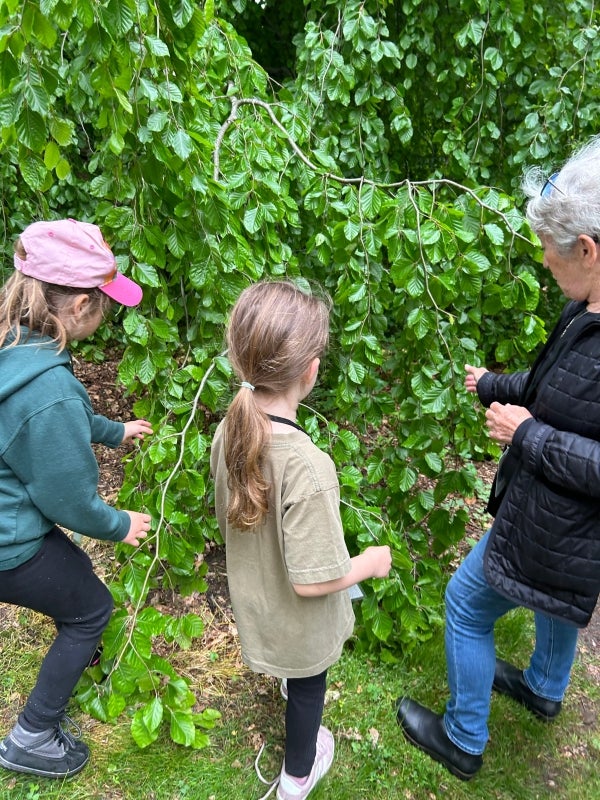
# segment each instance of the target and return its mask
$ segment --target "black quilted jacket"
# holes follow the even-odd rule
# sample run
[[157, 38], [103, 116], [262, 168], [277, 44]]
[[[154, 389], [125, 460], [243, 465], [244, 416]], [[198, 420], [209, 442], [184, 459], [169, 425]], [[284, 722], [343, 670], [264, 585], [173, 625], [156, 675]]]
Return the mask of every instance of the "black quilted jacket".
[[600, 315], [585, 313], [585, 304], [572, 302], [567, 304], [555, 329], [529, 372], [502, 375], [486, 372], [476, 385], [479, 398], [486, 407], [495, 401], [526, 406], [534, 417], [517, 427], [506, 463], [508, 484], [497, 497], [495, 480], [488, 508], [495, 516], [485, 556], [485, 570], [488, 581], [499, 593], [526, 607], [543, 612], [578, 627], [587, 625], [594, 610], [600, 589]]

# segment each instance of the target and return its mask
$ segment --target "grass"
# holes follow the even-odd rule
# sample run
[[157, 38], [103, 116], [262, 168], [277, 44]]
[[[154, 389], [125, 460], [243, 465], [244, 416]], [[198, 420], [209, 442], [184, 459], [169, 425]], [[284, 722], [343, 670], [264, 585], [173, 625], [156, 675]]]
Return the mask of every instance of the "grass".
[[[600, 797], [600, 727], [597, 716], [600, 709], [600, 658], [591, 647], [581, 649], [561, 715], [553, 724], [542, 723], [508, 698], [493, 696], [490, 724], [490, 738], [482, 771], [469, 783], [462, 783], [403, 739], [395, 720], [394, 701], [403, 692], [441, 711], [447, 695], [442, 631], [408, 658], [394, 665], [383, 665], [348, 648], [339, 663], [331, 669], [324, 721], [336, 736], [336, 757], [330, 773], [311, 795], [314, 800], [438, 800], [575, 800]], [[90, 719], [77, 710], [72, 711], [92, 751], [92, 761], [80, 775], [68, 781], [52, 781], [0, 770], [0, 800], [223, 800], [258, 800], [265, 788], [259, 782], [252, 766], [261, 742], [267, 742], [260, 766], [265, 775], [274, 776], [281, 767], [284, 707], [276, 680], [251, 674], [238, 664], [229, 666], [229, 678], [214, 683], [209, 703], [223, 712], [222, 722], [212, 735], [211, 747], [197, 752], [173, 745], [165, 735], [145, 751], [138, 750], [130, 736], [127, 718], [112, 726]], [[52, 632], [47, 623], [24, 611], [0, 631], [0, 716], [2, 733], [10, 727], [38, 670], [41, 642], [48, 642]], [[531, 614], [517, 610], [497, 625], [498, 653], [520, 665], [526, 664], [532, 640]], [[215, 664], [226, 673], [228, 664]]]

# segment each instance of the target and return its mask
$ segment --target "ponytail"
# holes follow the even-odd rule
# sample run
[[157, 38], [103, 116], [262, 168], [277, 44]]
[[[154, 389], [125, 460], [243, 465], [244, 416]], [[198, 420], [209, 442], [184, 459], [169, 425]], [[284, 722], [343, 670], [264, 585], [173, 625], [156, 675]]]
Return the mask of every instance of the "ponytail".
[[243, 530], [251, 530], [263, 521], [268, 511], [268, 501], [269, 485], [263, 476], [262, 463], [263, 452], [270, 437], [270, 422], [266, 415], [258, 408], [253, 396], [253, 392], [245, 388], [241, 388], [229, 407], [224, 424], [224, 449], [225, 461], [228, 473], [228, 485], [230, 492], [230, 499], [227, 511], [227, 521], [234, 526]]
[[268, 399], [284, 394], [304, 376], [312, 361], [323, 354], [328, 342], [330, 303], [324, 298], [305, 293], [291, 281], [264, 281], [244, 289], [232, 311], [227, 330], [228, 357], [242, 385], [229, 407], [224, 422], [224, 453], [228, 477], [229, 499], [226, 521], [240, 530], [254, 530], [263, 523], [269, 510], [270, 486], [264, 475], [263, 460], [271, 435], [270, 420], [256, 402], [255, 391]]

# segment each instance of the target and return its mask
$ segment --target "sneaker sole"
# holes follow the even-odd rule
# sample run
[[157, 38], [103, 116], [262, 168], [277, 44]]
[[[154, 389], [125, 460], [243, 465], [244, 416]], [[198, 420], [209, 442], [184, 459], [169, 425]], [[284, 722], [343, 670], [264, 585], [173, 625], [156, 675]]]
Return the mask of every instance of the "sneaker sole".
[[89, 760], [89, 754], [84, 762], [75, 768], [66, 772], [54, 772], [47, 770], [16, 764], [7, 761], [0, 755], [0, 765], [6, 769], [22, 773], [31, 774], [43, 777], [52, 778], [68, 778], [77, 774], [85, 767]]

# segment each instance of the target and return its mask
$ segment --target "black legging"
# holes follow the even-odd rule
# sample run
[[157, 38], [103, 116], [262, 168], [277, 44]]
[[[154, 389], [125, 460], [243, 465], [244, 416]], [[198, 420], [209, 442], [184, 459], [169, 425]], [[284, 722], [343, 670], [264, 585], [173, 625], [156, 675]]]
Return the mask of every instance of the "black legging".
[[310, 773], [316, 756], [316, 744], [319, 727], [321, 723], [324, 704], [327, 670], [317, 675], [303, 678], [288, 678], [287, 683], [288, 696], [285, 721], [286, 727], [285, 769], [288, 774], [295, 777], [305, 777]]
[[102, 581], [95, 575], [90, 557], [56, 526], [46, 536], [40, 550], [27, 562], [13, 569], [0, 572], [0, 601], [32, 609], [52, 618], [56, 624], [57, 634], [42, 663], [36, 683], [19, 718], [19, 722], [27, 729], [34, 731], [45, 730], [57, 724], [63, 715], [74, 688], [91, 658], [112, 613], [113, 603], [111, 594]]

